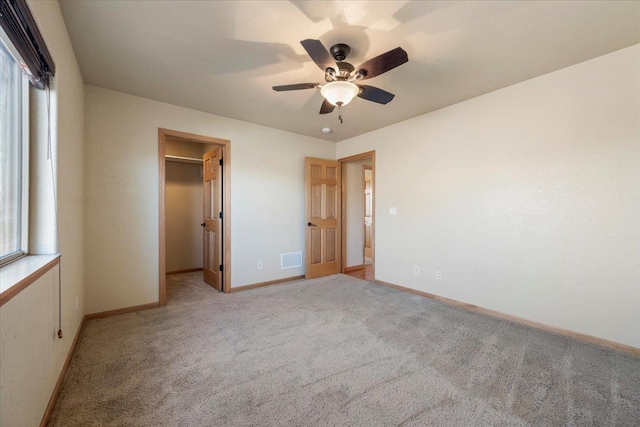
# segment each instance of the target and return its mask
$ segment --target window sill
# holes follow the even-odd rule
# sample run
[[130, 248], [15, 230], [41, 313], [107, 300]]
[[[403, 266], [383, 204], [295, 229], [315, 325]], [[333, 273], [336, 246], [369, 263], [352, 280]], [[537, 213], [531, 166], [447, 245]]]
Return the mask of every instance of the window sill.
[[52, 255], [28, 255], [0, 268], [0, 307], [17, 295], [55, 266], [59, 264], [61, 254], [54, 254]]

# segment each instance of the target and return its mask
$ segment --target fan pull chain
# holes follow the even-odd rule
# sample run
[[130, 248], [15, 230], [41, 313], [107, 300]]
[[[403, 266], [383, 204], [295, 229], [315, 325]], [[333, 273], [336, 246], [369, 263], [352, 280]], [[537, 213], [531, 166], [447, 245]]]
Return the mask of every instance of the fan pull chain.
[[341, 113], [341, 104], [343, 103], [338, 103], [339, 113], [339, 120], [341, 124], [343, 123], [343, 119]]

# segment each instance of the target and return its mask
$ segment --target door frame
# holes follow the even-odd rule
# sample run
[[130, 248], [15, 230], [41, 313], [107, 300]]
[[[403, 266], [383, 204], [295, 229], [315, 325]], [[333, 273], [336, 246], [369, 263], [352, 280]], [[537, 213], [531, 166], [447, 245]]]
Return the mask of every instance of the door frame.
[[375, 188], [376, 178], [376, 152], [374, 150], [338, 159], [341, 165], [342, 178], [341, 189], [341, 240], [342, 251], [341, 258], [341, 271], [344, 275], [346, 267], [347, 245], [347, 214], [346, 216], [347, 206], [346, 199], [347, 181], [345, 171], [345, 164], [360, 160], [371, 159], [372, 181], [372, 234], [372, 280], [375, 281], [376, 260], [375, 259], [376, 246], [375, 241], [376, 219], [376, 192]]
[[159, 176], [159, 305], [166, 305], [166, 233], [165, 229], [166, 223], [166, 170], [165, 166], [166, 138], [171, 137], [193, 142], [219, 146], [222, 150], [223, 162], [223, 210], [224, 214], [223, 225], [223, 287], [224, 293], [231, 293], [231, 281], [231, 142], [228, 140], [167, 129], [158, 128]]

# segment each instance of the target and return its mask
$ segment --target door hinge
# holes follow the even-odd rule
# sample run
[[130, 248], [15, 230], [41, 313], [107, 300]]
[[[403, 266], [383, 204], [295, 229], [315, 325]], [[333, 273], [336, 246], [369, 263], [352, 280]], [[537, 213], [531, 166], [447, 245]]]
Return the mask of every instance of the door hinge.
[[219, 160], [219, 165], [222, 166], [223, 164], [223, 160], [221, 157]]
[[222, 219], [224, 218], [224, 216], [223, 212], [219, 212], [219, 218]]
[[223, 265], [219, 265], [219, 271], [222, 272], [223, 272]]

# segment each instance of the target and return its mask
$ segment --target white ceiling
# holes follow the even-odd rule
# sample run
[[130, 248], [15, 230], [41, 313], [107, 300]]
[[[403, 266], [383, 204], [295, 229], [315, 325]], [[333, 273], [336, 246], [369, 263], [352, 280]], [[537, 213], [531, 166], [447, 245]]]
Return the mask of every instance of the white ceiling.
[[[236, 119], [334, 141], [340, 141], [629, 46], [640, 42], [640, 1], [496, 1], [492, 2], [412, 1], [92, 1], [61, 0], [61, 7], [85, 83]], [[323, 73], [309, 58], [299, 42], [306, 38], [320, 39], [327, 48], [338, 42], [350, 44], [353, 53], [346, 60], [356, 66], [366, 60], [399, 46], [408, 52], [409, 62], [387, 73], [365, 82], [396, 94], [395, 100], [384, 106], [357, 98], [343, 109], [344, 124], [339, 123], [337, 113], [318, 115], [322, 99], [317, 89], [277, 93], [270, 88], [275, 85], [323, 81]], [[325, 136], [320, 130], [327, 125], [334, 132]]]

